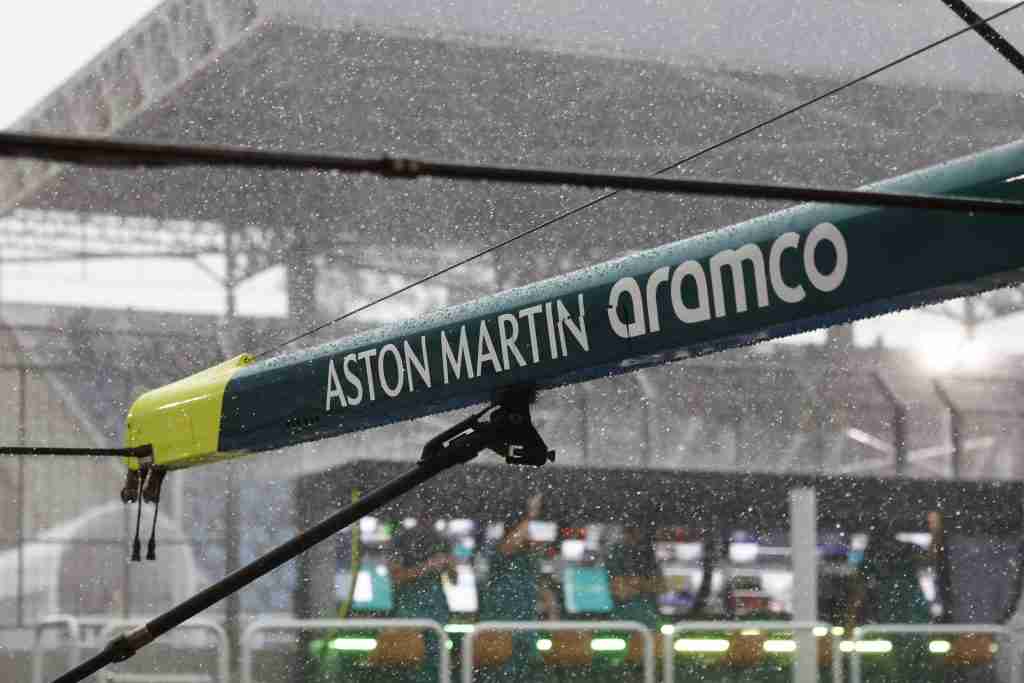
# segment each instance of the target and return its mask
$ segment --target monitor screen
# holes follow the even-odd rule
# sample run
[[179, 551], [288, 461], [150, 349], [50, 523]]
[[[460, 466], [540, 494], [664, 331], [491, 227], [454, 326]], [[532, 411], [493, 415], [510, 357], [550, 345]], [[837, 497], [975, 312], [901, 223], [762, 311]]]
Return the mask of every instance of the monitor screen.
[[478, 600], [476, 578], [472, 567], [468, 565], [458, 565], [454, 575], [446, 573], [441, 576], [442, 585], [450, 612], [471, 613], [478, 611]]
[[533, 520], [528, 523], [528, 540], [535, 542], [552, 542], [556, 540], [558, 528], [554, 522], [548, 521]]
[[[365, 612], [387, 612], [393, 608], [393, 591], [391, 579], [386, 563], [380, 562], [368, 562], [363, 564], [357, 575], [352, 597], [351, 610]], [[337, 573], [335, 582], [336, 596], [339, 602], [344, 602], [347, 598], [352, 574], [347, 570], [341, 570]]]
[[570, 566], [563, 570], [562, 579], [565, 607], [569, 614], [600, 614], [612, 612], [613, 606], [608, 571], [603, 567], [593, 566]]

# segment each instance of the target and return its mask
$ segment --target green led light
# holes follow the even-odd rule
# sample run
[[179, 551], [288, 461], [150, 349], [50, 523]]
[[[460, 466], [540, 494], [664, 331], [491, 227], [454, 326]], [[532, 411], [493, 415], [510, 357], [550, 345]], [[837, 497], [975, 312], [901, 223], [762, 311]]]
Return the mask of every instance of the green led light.
[[329, 645], [331, 649], [342, 651], [352, 651], [365, 652], [374, 650], [377, 646], [377, 640], [374, 638], [342, 637], [331, 641]]
[[764, 651], [770, 653], [793, 653], [797, 648], [796, 642], [794, 640], [784, 639], [778, 639], [776, 640], [766, 640], [763, 644]]
[[624, 651], [628, 645], [623, 638], [593, 638], [590, 644], [591, 649], [596, 652], [613, 652]]
[[675, 641], [674, 648], [677, 652], [692, 653], [719, 653], [726, 652], [730, 646], [730, 642], [725, 639], [695, 638], [686, 638]]
[[849, 653], [855, 651], [861, 654], [886, 654], [891, 652], [893, 648], [892, 642], [887, 640], [862, 640], [854, 642], [849, 640], [840, 642], [840, 650], [845, 653]]

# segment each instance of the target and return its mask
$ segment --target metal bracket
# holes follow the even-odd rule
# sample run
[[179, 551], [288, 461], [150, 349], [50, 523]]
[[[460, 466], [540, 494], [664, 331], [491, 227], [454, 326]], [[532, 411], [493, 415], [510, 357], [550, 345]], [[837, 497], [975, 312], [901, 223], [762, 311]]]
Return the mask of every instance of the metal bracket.
[[490, 406], [458, 423], [427, 442], [422, 451], [420, 462], [435, 464], [445, 467], [467, 462], [484, 450], [491, 450], [504, 458], [508, 464], [538, 467], [555, 460], [555, 453], [547, 447], [532, 421], [529, 407], [535, 397], [532, 389], [514, 389], [503, 392]]

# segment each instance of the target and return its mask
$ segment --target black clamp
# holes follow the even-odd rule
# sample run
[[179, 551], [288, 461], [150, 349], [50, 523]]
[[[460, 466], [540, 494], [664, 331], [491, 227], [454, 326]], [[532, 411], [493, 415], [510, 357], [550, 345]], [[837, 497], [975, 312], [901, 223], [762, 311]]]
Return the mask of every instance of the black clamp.
[[154, 509], [151, 532], [147, 547], [146, 559], [152, 561], [156, 559], [156, 542], [155, 538], [161, 490], [167, 471], [164, 467], [153, 464], [154, 457], [152, 446], [146, 445], [133, 449], [138, 453], [139, 461], [138, 468], [127, 471], [125, 484], [121, 492], [121, 498], [124, 503], [137, 503], [136, 531], [132, 546], [131, 562], [141, 562], [141, 545], [140, 534], [143, 503], [154, 503]]
[[119, 635], [107, 644], [103, 652], [111, 662], [122, 662], [132, 657], [138, 650], [154, 640], [154, 636], [150, 632], [147, 626], [142, 626], [129, 632]]
[[475, 457], [482, 451], [488, 449], [505, 458], [508, 464], [538, 467], [555, 460], [555, 453], [547, 447], [532, 421], [529, 409], [535, 393], [531, 390], [515, 389], [502, 393], [492, 405], [451, 427], [429, 441], [423, 448], [420, 462], [445, 467], [467, 462]]

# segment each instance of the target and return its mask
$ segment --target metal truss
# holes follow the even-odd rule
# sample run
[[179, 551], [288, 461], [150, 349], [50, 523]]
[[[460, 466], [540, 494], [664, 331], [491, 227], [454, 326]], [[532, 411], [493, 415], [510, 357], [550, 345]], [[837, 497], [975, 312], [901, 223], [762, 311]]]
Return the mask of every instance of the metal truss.
[[210, 222], [179, 221], [74, 212], [16, 209], [0, 219], [0, 254], [4, 261], [24, 261], [35, 262], [102, 258], [176, 256], [190, 256], [224, 253], [224, 226]]
[[[23, 209], [15, 209], [0, 218], [0, 263], [43, 263], [113, 259], [175, 258], [195, 260], [215, 279], [225, 284], [235, 284], [284, 261], [296, 236], [262, 226], [227, 226], [219, 222], [174, 220], [96, 213]], [[441, 249], [430, 258], [409, 259], [400, 251], [365, 244], [356, 236], [333, 235], [338, 254], [328, 259], [343, 267], [367, 268], [411, 278], [420, 277], [448, 259], [453, 261], [459, 255], [456, 250]], [[490, 265], [480, 265], [462, 273], [451, 286], [457, 293], [467, 296], [473, 292], [466, 282], [486, 283], [494, 278]], [[204, 256], [226, 256], [229, 251], [234, 262], [230, 280], [198, 259]]]
[[232, 232], [232, 251], [236, 262], [234, 282], [239, 282], [276, 264], [280, 259], [279, 237], [273, 231], [259, 226], [229, 227], [217, 222], [156, 219], [150, 217], [47, 210], [15, 209], [0, 218], [0, 263], [38, 263], [108, 259], [178, 258], [194, 260], [204, 256], [225, 256], [228, 249], [227, 230]]
[[921, 309], [924, 312], [946, 318], [961, 324], [969, 335], [973, 333], [980, 326], [1024, 311], [1024, 287], [1012, 287], [993, 291], [956, 302], [950, 302], [937, 306]]

